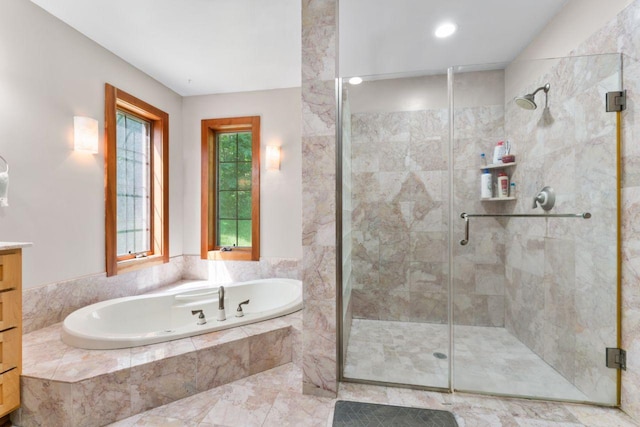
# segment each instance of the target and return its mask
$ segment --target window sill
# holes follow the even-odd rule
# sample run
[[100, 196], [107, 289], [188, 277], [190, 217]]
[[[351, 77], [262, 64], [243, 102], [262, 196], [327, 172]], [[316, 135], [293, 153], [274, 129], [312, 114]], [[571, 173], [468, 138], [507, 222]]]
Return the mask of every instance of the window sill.
[[253, 259], [251, 247], [247, 249], [234, 249], [230, 251], [222, 251], [218, 250], [208, 251], [207, 255], [207, 259], [212, 260], [224, 260], [231, 261], [229, 260], [242, 261], [257, 261], [260, 259]]
[[119, 274], [137, 270], [150, 267], [168, 262], [168, 257], [164, 257], [163, 255], [154, 255], [142, 258], [138, 258], [127, 260], [117, 262], [117, 274]]

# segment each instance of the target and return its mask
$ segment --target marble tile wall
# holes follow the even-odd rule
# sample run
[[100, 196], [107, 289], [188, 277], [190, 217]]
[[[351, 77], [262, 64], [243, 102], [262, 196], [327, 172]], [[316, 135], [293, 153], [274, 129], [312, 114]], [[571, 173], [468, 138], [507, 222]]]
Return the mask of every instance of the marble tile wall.
[[[448, 134], [448, 109], [431, 110], [381, 113], [359, 113], [352, 116], [353, 158], [352, 162], [353, 186], [353, 310], [355, 318], [440, 323], [447, 323], [448, 273]], [[501, 227], [483, 225], [474, 231], [474, 242], [467, 247], [455, 249], [454, 320], [457, 324], [485, 326], [504, 326], [504, 278], [503, 251], [494, 249], [503, 246], [503, 232]], [[455, 197], [454, 208], [456, 212], [484, 212], [494, 206], [485, 206], [479, 202], [479, 155], [503, 136], [503, 106], [456, 108], [454, 119], [456, 123], [454, 174]]]
[[[556, 204], [551, 213], [591, 212], [593, 219], [512, 219], [505, 223], [508, 237], [505, 242], [507, 283], [506, 328], [595, 402], [615, 404], [615, 371], [606, 368], [602, 362], [605, 348], [616, 345], [616, 151], [616, 114], [604, 112], [604, 92], [619, 88], [620, 72], [620, 55], [612, 54], [566, 58], [555, 62], [548, 73], [522, 90], [528, 93], [547, 82], [551, 84], [548, 110], [542, 108], [532, 111], [520, 109], [512, 100], [506, 107], [506, 132], [514, 147], [517, 163], [512, 179], [520, 189], [515, 211], [529, 213], [534, 195], [547, 184], [556, 191]], [[539, 105], [545, 101], [540, 96]]]
[[611, 52], [622, 52], [624, 73], [623, 88], [627, 90], [628, 101], [626, 110], [621, 113], [622, 141], [622, 177], [622, 213], [621, 225], [622, 243], [622, 307], [621, 320], [622, 348], [627, 350], [627, 370], [622, 372], [621, 408], [640, 424], [640, 258], [638, 249], [640, 245], [640, 230], [638, 216], [640, 209], [640, 147], [637, 143], [640, 132], [640, 109], [638, 105], [638, 95], [640, 91], [640, 52], [640, 28], [638, 24], [640, 17], [640, 0], [634, 1], [615, 18], [575, 49], [574, 54], [593, 54]]
[[301, 262], [299, 259], [287, 258], [262, 258], [258, 261], [217, 261], [203, 260], [197, 255], [184, 255], [184, 264], [183, 279], [190, 280], [208, 280], [214, 283], [220, 283], [220, 284], [258, 279], [280, 277], [300, 280], [301, 276]]
[[336, 106], [335, 90], [337, 29], [337, 0], [302, 0], [302, 175], [302, 187], [303, 207], [302, 218], [303, 234], [302, 238], [303, 254], [302, 278], [304, 285], [303, 342], [303, 391], [307, 394], [335, 397], [337, 391], [336, 280], [336, 214], [335, 201], [336, 179], [336, 140], [335, 136]]
[[640, 150], [635, 142], [639, 134], [640, 114], [637, 104], [637, 97], [640, 92], [640, 64], [637, 60], [640, 56], [640, 30], [637, 23], [640, 18], [640, 0], [632, 3], [608, 24], [594, 34], [575, 50], [574, 54], [588, 54], [608, 52], [623, 52], [624, 77], [623, 86], [627, 91], [628, 99], [627, 108], [622, 114], [622, 222], [621, 226], [622, 238], [622, 341], [621, 346], [627, 350], [628, 369], [622, 372], [622, 383], [621, 404], [624, 411], [640, 422], [640, 361], [640, 258], [637, 250], [640, 239], [636, 218], [640, 201], [640, 183], [638, 171], [640, 166]]
[[[453, 161], [454, 177], [453, 225], [454, 239], [453, 316], [454, 324], [463, 325], [504, 327], [505, 296], [505, 233], [503, 224], [493, 219], [487, 218], [472, 220], [470, 226], [471, 237], [467, 246], [462, 246], [457, 243], [464, 235], [464, 222], [460, 217], [460, 213], [492, 213], [503, 212], [512, 208], [512, 202], [487, 202], [480, 199], [481, 152], [491, 159], [493, 148], [497, 142], [504, 139], [504, 105], [488, 105], [472, 107], [458, 107], [454, 97], [454, 155]], [[453, 76], [454, 94], [465, 91], [467, 95], [477, 87], [482, 86], [481, 73], [462, 73]]]
[[103, 273], [23, 290], [23, 334], [63, 321], [66, 316], [77, 309], [97, 302], [120, 297], [131, 296], [153, 291], [183, 279], [209, 280], [215, 283], [225, 283], [276, 277], [301, 279], [301, 261], [296, 259], [278, 258], [264, 258], [257, 262], [228, 262], [199, 260], [199, 256], [186, 255], [171, 258], [169, 263], [107, 278]]

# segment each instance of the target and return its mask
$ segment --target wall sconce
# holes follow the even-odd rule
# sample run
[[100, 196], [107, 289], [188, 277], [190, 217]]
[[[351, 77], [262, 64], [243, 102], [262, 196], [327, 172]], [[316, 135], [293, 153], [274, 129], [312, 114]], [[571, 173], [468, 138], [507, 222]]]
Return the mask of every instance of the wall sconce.
[[99, 125], [97, 120], [92, 118], [80, 116], [74, 116], [74, 150], [77, 151], [92, 153], [94, 154], [98, 153], [99, 130], [98, 129]]
[[279, 146], [270, 145], [266, 147], [266, 166], [267, 170], [280, 170], [280, 157], [281, 151]]

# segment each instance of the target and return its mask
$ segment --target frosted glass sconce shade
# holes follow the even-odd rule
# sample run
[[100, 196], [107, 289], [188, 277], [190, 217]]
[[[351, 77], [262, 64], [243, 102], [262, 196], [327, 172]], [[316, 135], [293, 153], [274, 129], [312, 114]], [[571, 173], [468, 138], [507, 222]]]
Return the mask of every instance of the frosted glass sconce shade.
[[99, 141], [98, 121], [92, 118], [80, 116], [74, 116], [74, 150], [91, 153], [98, 153], [98, 139]]
[[280, 170], [280, 146], [266, 146], [266, 166], [267, 170]]

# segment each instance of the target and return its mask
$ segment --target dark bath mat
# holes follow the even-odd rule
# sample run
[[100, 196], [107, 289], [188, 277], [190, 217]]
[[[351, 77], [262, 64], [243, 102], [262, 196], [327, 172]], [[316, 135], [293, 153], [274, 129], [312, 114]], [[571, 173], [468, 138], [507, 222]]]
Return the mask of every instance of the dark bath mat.
[[333, 427], [459, 427], [452, 413], [447, 411], [404, 407], [347, 401], [337, 401], [335, 405], [335, 409], [333, 421]]

